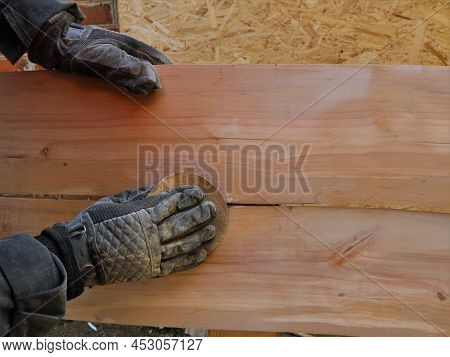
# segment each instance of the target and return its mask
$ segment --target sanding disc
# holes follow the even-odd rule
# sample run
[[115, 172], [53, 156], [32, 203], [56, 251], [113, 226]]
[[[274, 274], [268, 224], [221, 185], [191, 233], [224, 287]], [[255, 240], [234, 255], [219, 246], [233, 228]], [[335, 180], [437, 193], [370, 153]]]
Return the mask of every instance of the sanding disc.
[[228, 207], [225, 199], [221, 192], [210, 182], [203, 177], [191, 172], [181, 172], [166, 177], [162, 179], [151, 193], [152, 196], [175, 188], [184, 185], [192, 185], [199, 186], [205, 193], [204, 201], [210, 201], [214, 203], [217, 209], [217, 216], [211, 224], [216, 228], [216, 234], [213, 239], [203, 244], [202, 246], [209, 253], [219, 245], [223, 239], [228, 226]]

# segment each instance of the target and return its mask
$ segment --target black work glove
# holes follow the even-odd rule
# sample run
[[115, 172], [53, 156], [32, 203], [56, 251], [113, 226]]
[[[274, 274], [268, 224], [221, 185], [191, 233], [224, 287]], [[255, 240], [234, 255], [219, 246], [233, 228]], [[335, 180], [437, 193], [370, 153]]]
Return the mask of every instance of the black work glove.
[[93, 26], [85, 26], [74, 23], [75, 19], [69, 12], [65, 11], [56, 15], [45, 24], [38, 35], [34, 40], [28, 52], [28, 56], [31, 61], [49, 69], [100, 77], [107, 80], [120, 87], [136, 94], [145, 95], [162, 86], [154, 65], [171, 63], [162, 53], [140, 41], [126, 35]]
[[201, 246], [215, 237], [216, 232], [212, 222], [216, 216], [216, 207], [212, 202], [203, 201], [204, 193], [201, 188], [194, 186], [184, 186], [153, 196], [147, 196], [154, 186], [151, 186], [136, 190], [129, 190], [114, 196], [104, 198], [82, 212], [73, 221], [57, 224], [43, 231], [37, 239], [62, 260], [68, 274], [68, 284], [67, 295], [69, 300], [79, 296], [83, 291], [84, 286], [88, 286], [137, 281], [163, 276], [197, 266], [206, 259], [207, 251]]

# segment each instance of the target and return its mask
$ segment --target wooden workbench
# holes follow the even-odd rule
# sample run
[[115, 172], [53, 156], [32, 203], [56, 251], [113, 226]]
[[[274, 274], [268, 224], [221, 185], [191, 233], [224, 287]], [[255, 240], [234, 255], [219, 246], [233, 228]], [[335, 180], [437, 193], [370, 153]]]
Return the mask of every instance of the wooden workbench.
[[[449, 96], [448, 69], [443, 67], [389, 66], [265, 66], [174, 66], [159, 68], [165, 89], [147, 98], [128, 96], [101, 81], [48, 72], [0, 74], [0, 228], [4, 236], [21, 231], [36, 233], [49, 224], [69, 219], [95, 199], [142, 183], [144, 171], [152, 167], [141, 148], [170, 146], [159, 160], [175, 160], [171, 149], [180, 144], [198, 149], [202, 144], [248, 146], [309, 146], [303, 167], [311, 192], [305, 192], [299, 184], [284, 190], [252, 192], [240, 185], [241, 176], [228, 174], [233, 166], [238, 173], [242, 166], [261, 177], [263, 183], [288, 170], [282, 164], [260, 171], [269, 158], [257, 155], [251, 163], [225, 157], [219, 149], [212, 161], [218, 175], [217, 184], [224, 190], [230, 206], [230, 227], [224, 242], [198, 269], [147, 282], [93, 288], [69, 305], [67, 318], [95, 321], [180, 327], [318, 333], [344, 335], [445, 335], [450, 333], [450, 213]], [[152, 173], [155, 180], [172, 172], [161, 165]], [[297, 182], [294, 171], [286, 176], [287, 182]], [[192, 169], [192, 159], [180, 164]]]

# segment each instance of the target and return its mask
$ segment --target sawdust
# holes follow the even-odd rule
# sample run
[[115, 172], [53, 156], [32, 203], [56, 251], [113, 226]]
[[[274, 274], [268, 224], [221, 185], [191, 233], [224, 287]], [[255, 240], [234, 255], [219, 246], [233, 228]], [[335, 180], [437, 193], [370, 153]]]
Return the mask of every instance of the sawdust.
[[132, 35], [164, 51], [175, 63], [186, 64], [231, 63], [336, 63], [360, 64], [365, 63], [390, 64], [447, 65], [450, 39], [448, 28], [449, 20], [448, 1], [416, 0], [373, 1], [369, 0], [169, 0], [119, 0], [119, 11], [121, 31]]

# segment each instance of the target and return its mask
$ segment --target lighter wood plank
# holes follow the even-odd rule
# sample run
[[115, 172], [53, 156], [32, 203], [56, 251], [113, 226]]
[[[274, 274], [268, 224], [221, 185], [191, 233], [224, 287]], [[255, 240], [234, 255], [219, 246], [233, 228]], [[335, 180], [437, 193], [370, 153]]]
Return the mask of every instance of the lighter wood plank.
[[[230, 207], [230, 227], [224, 242], [210, 255], [205, 263], [190, 271], [146, 282], [93, 288], [69, 304], [67, 318], [93, 321], [180, 327], [259, 331], [286, 331], [342, 335], [441, 335], [450, 333], [450, 242], [450, 216], [445, 214], [372, 209], [326, 208], [310, 207]], [[90, 201], [26, 199], [13, 199], [1, 198], [0, 203], [0, 226], [4, 235], [24, 230], [37, 233], [47, 225], [68, 219], [88, 205]], [[303, 230], [302, 225], [316, 237]]]
[[[145, 161], [137, 156], [137, 144], [177, 144], [186, 142], [175, 131], [195, 145], [204, 143], [245, 145], [258, 144], [299, 113], [304, 113], [271, 138], [266, 144], [286, 145], [311, 143], [313, 148], [304, 166], [312, 191], [310, 195], [302, 193], [298, 184], [293, 191], [265, 192], [261, 196], [239, 186], [243, 177], [239, 174], [227, 175], [231, 167], [238, 170], [245, 166], [253, 173], [260, 174], [257, 163], [266, 163], [268, 159], [258, 159], [253, 163], [245, 163], [240, 158], [230, 163], [222, 154], [212, 158], [219, 174], [217, 181], [230, 203], [277, 204], [307, 204], [332, 206], [385, 207], [442, 212], [450, 212], [450, 168], [448, 102], [449, 96], [448, 67], [390, 66], [367, 66], [361, 69], [357, 66], [313, 65], [265, 66], [169, 66], [159, 68], [165, 89], [147, 98], [129, 98], [100, 81], [53, 73], [18, 73], [0, 74], [0, 194], [102, 195], [138, 185], [138, 164]], [[286, 171], [286, 166], [276, 165], [266, 172], [262, 171], [262, 182]], [[163, 168], [152, 170], [154, 182], [174, 170]], [[295, 183], [297, 179], [292, 172], [286, 182]], [[192, 167], [192, 163], [184, 162], [180, 168]]]

